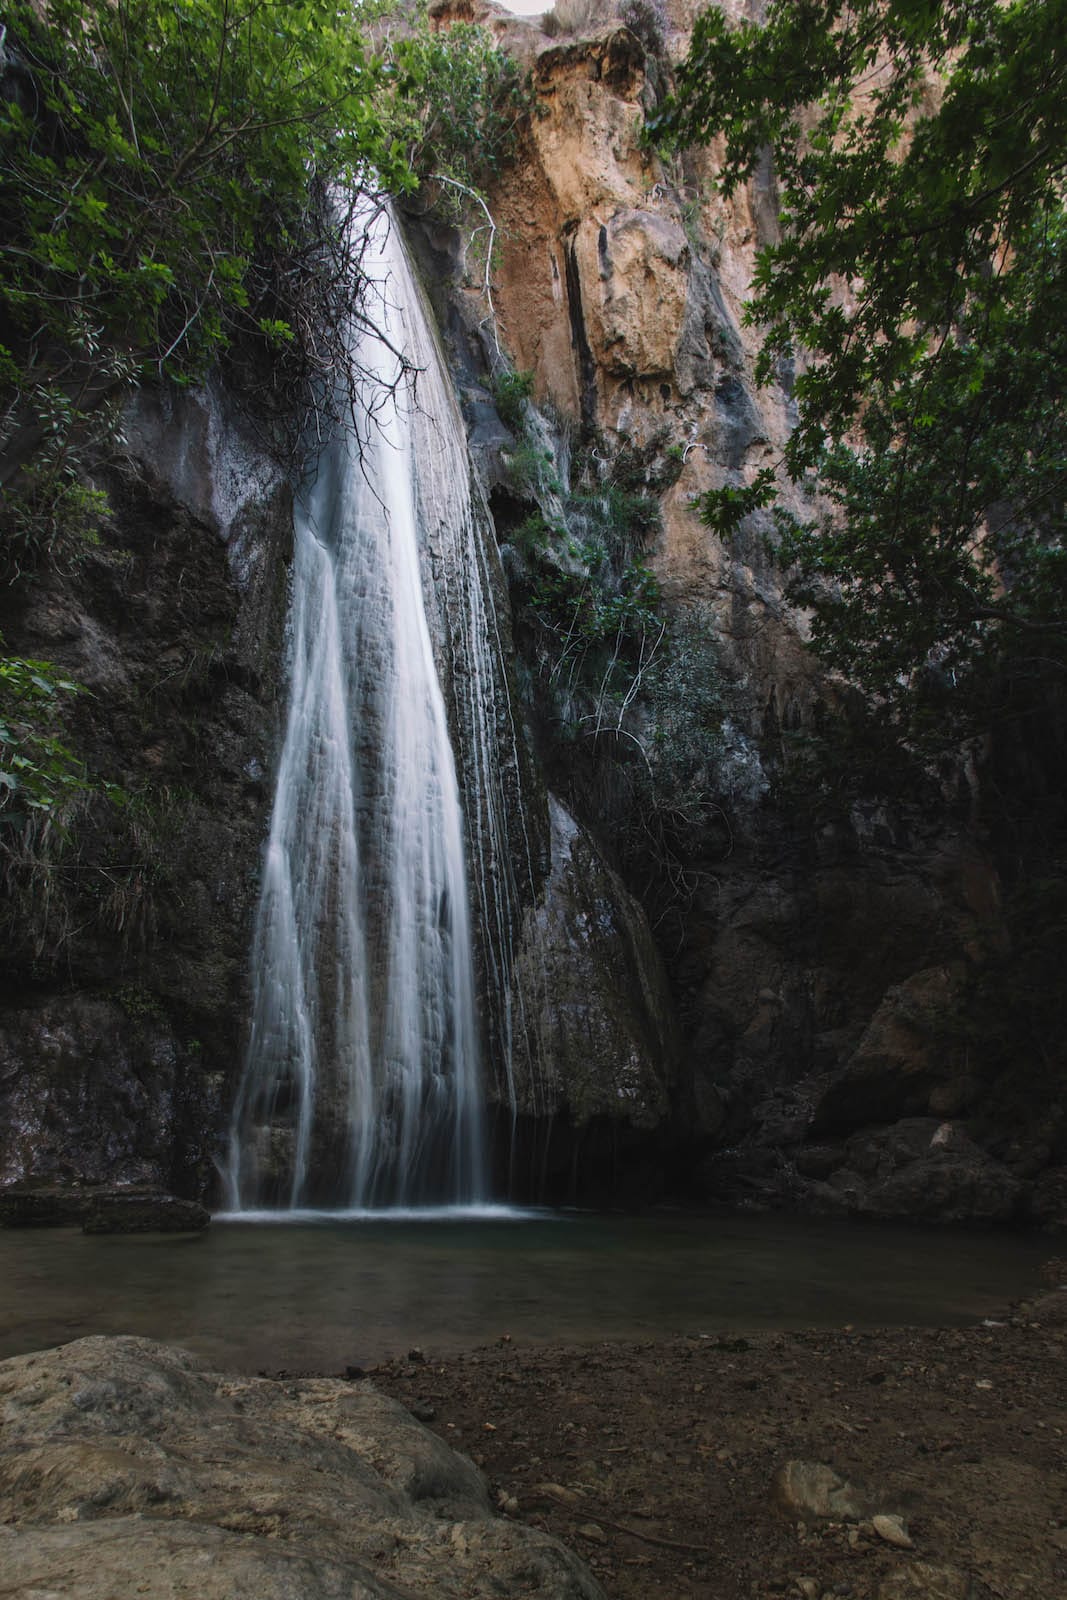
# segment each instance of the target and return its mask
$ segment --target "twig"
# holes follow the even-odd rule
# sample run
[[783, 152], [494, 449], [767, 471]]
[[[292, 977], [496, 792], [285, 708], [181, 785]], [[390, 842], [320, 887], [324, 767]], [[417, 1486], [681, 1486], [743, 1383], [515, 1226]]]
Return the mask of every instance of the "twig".
[[498, 324], [496, 311], [492, 296], [491, 281], [492, 262], [497, 226], [487, 203], [478, 191], [456, 179], [441, 173], [431, 174], [433, 181], [450, 185], [465, 194], [480, 206], [486, 218], [489, 232], [488, 246], [486, 252], [483, 285], [483, 293], [489, 309], [489, 318], [494, 346], [498, 358], [503, 359], [497, 331]]
[[607, 1528], [650, 1544], [684, 1553], [693, 1553], [710, 1556], [716, 1553], [712, 1547], [671, 1540], [661, 1536], [650, 1534], [612, 1520], [599, 1514], [594, 1506], [582, 1505], [570, 1506], [551, 1498], [538, 1496], [541, 1501], [573, 1516], [584, 1516]]

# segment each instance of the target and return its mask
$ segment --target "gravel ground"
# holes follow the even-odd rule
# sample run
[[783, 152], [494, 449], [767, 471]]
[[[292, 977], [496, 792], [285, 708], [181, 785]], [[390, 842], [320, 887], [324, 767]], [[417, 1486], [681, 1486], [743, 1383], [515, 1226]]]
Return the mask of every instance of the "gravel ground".
[[585, 1346], [524, 1346], [504, 1335], [495, 1345], [438, 1361], [431, 1348], [376, 1368], [370, 1376], [485, 1471], [502, 1514], [551, 1531], [586, 1557], [611, 1600], [728, 1600], [780, 1596], [843, 1600], [1067, 1600], [1067, 1289], [1060, 1289], [991, 1323], [969, 1329], [803, 1330]]

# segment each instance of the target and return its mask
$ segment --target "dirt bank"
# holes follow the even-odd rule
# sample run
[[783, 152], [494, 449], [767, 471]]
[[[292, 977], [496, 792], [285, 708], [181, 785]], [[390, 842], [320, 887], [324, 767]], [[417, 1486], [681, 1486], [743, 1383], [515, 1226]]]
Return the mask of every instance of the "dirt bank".
[[[1061, 1289], [999, 1321], [971, 1329], [815, 1330], [583, 1347], [524, 1347], [505, 1336], [494, 1346], [438, 1362], [430, 1350], [374, 1370], [375, 1382], [483, 1468], [502, 1513], [556, 1534], [587, 1558], [612, 1600], [723, 1600], [780, 1595], [849, 1600], [1062, 1600], [1067, 1591], [1067, 1291]], [[793, 1461], [833, 1468], [841, 1483], [827, 1475], [785, 1468]]]

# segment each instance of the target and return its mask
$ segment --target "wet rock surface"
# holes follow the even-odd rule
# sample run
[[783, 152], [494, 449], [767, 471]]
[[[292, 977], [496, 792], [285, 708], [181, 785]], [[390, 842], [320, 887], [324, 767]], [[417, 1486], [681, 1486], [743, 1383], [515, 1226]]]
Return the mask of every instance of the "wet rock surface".
[[[709, 623], [730, 728], [718, 770], [706, 780], [723, 809], [720, 835], [691, 831], [679, 851], [685, 890], [674, 904], [655, 870], [616, 858], [596, 784], [586, 792], [571, 749], [540, 751], [560, 798], [644, 900], [667, 971], [682, 1049], [671, 1095], [675, 1123], [693, 1135], [658, 1161], [696, 1199], [936, 1220], [1067, 1217], [1058, 1178], [1037, 1178], [1044, 1168], [1062, 1170], [1067, 1143], [1058, 1090], [1039, 1077], [1026, 1095], [984, 1081], [965, 1045], [968, 985], [1003, 937], [1003, 887], [987, 833], [977, 830], [982, 778], [968, 769], [922, 798], [889, 798], [864, 786], [841, 804], [794, 784], [790, 761], [844, 709], [843, 685], [829, 681], [806, 646], [806, 622], [789, 605], [757, 517], [725, 544], [699, 520], [693, 497], [725, 483], [745, 483], [780, 452], [795, 419], [789, 371], [763, 389], [751, 377], [757, 336], [742, 317], [759, 249], [777, 234], [773, 175], [763, 168], [728, 201], [715, 191], [715, 151], [688, 152], [681, 164], [662, 166], [638, 138], [643, 113], [662, 91], [667, 64], [684, 54], [692, 7], [668, 5], [661, 46], [641, 45], [611, 5], [593, 9], [569, 36], [554, 37], [476, 1], [472, 11], [533, 71], [540, 111], [529, 127], [521, 160], [495, 179], [491, 202], [502, 245], [493, 291], [507, 350], [569, 439], [593, 448], [605, 483], [621, 462], [645, 461], [645, 488], [659, 499], [659, 526], [642, 555], [659, 581], [664, 615], [678, 620], [698, 611]], [[487, 416], [468, 410], [486, 476], [501, 504], [514, 494], [488, 421], [491, 383], [477, 384], [478, 348], [489, 361], [477, 284], [453, 249], [450, 291], [438, 291], [450, 337]], [[876, 1176], [857, 1169], [841, 1146], [853, 1134], [884, 1139], [899, 1120], [928, 1117], [959, 1123], [972, 1148], [894, 1164]], [[809, 1147], [836, 1147], [820, 1172], [801, 1170]]]
[[127, 1234], [153, 1232], [177, 1233], [199, 1232], [206, 1228], [211, 1220], [209, 1211], [199, 1203], [158, 1192], [129, 1192], [113, 1191], [94, 1196], [82, 1225], [85, 1234]]
[[114, 1188], [20, 1184], [0, 1190], [0, 1227], [21, 1228], [68, 1226], [79, 1222], [86, 1234], [162, 1232], [200, 1232], [210, 1224], [210, 1214], [203, 1205], [156, 1190], [133, 1186]]
[[[573, 773], [574, 746], [547, 755], [513, 712], [536, 662], [514, 659], [505, 580], [486, 524], [478, 532], [507, 667], [498, 668], [501, 779], [515, 892], [502, 936], [484, 940], [477, 974], [499, 1127], [517, 1115], [519, 1163], [566, 1198], [589, 1172], [597, 1198], [618, 1194], [940, 1220], [1032, 1218], [1043, 1226], [1067, 1226], [1067, 1114], [1062, 1055], [1043, 1063], [1027, 1044], [995, 1085], [974, 1070], [964, 994], [1005, 936], [1002, 882], [988, 829], [979, 827], [982, 775], [956, 771], [922, 803], [821, 801], [779, 785], [790, 760], [843, 707], [843, 690], [817, 668], [756, 519], [725, 544], [699, 520], [693, 497], [752, 476], [779, 456], [795, 417], [790, 370], [764, 390], [751, 381], [756, 337], [742, 316], [758, 253], [777, 229], [773, 175], [764, 167], [728, 203], [712, 184], [716, 151], [692, 152], [666, 169], [640, 139], [641, 121], [683, 53], [695, 6], [670, 0], [662, 49], [645, 47], [612, 6], [593, 7], [577, 35], [555, 38], [481, 0], [440, 0], [436, 19], [483, 21], [534, 75], [539, 105], [519, 160], [498, 175], [489, 200], [499, 228], [494, 293], [504, 351], [552, 413], [569, 457], [593, 449], [608, 482], [623, 458], [641, 461], [660, 519], [639, 556], [656, 575], [665, 615], [707, 617], [730, 720], [727, 756], [709, 781], [724, 827], [682, 840], [680, 892], [635, 870], [620, 884], [611, 831]], [[211, 1196], [248, 1018], [247, 954], [275, 750], [291, 519], [289, 492], [220, 391], [181, 396], [145, 388], [130, 421], [130, 456], [108, 479], [114, 509], [100, 545], [0, 596], [0, 628], [10, 651], [51, 660], [88, 687], [71, 709], [70, 741], [97, 775], [122, 785], [131, 804], [114, 812], [95, 799], [74, 847], [3, 864], [8, 912], [0, 925], [0, 1181], [148, 1183], [196, 1197]], [[418, 248], [463, 401], [473, 453], [503, 539], [532, 509], [503, 463], [516, 441], [492, 400], [497, 362], [477, 257], [460, 231], [428, 218]], [[466, 666], [455, 646], [464, 575], [439, 559], [434, 627], [456, 732], [463, 733]], [[579, 825], [581, 842], [542, 903], [547, 854], [546, 772]], [[518, 967], [530, 1014], [519, 1017], [499, 949], [527, 918]], [[479, 855], [478, 777], [469, 742], [464, 783], [472, 861]], [[526, 1032], [509, 1084], [505, 1035]], [[912, 1145], [912, 1123], [936, 1118], [924, 1147]], [[950, 1144], [932, 1143], [943, 1121], [953, 1124]]]
[[475, 1468], [370, 1385], [333, 1380], [273, 1381], [212, 1374], [185, 1352], [144, 1340], [94, 1338], [0, 1364], [0, 1551], [6, 1595], [78, 1596], [78, 1600], [119, 1600], [148, 1593], [163, 1600], [196, 1594], [198, 1600], [397, 1600], [406, 1595], [600, 1600], [601, 1591], [582, 1564], [551, 1536], [493, 1516], [483, 1479]]
[[[651, 1135], [669, 1124], [676, 1052], [671, 1005], [662, 966], [642, 908], [604, 860], [588, 832], [554, 798], [550, 800], [552, 866], [539, 902], [528, 911], [521, 933], [514, 974], [514, 1094], [518, 1115], [548, 1125], [565, 1122], [573, 1138], [594, 1123]], [[555, 1158], [564, 1170], [574, 1166], [573, 1151], [561, 1148], [568, 1142], [560, 1130]], [[588, 1194], [602, 1175], [582, 1171], [583, 1194]]]
[[53, 1185], [13, 1184], [0, 1190], [0, 1226], [8, 1228], [28, 1228], [69, 1226], [82, 1220], [87, 1213], [94, 1191]]
[[105, 476], [111, 511], [97, 544], [27, 578], [0, 596], [0, 621], [7, 650], [54, 663], [87, 690], [70, 702], [64, 735], [95, 781], [120, 787], [118, 804], [97, 793], [83, 803], [71, 828], [33, 833], [4, 854], [0, 930], [0, 1182], [138, 1183], [198, 1196], [215, 1184], [214, 1156], [243, 1042], [249, 936], [270, 788], [291, 526], [290, 492], [223, 395], [210, 388], [181, 396], [145, 389], [127, 417], [128, 452]]

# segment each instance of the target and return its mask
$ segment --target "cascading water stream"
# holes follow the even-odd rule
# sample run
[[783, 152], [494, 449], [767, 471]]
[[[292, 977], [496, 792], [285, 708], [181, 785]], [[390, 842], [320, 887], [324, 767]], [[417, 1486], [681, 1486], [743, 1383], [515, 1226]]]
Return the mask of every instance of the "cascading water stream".
[[[475, 1202], [485, 1195], [482, 1101], [462, 812], [446, 712], [424, 600], [424, 568], [431, 597], [442, 536], [460, 567], [474, 530], [465, 437], [401, 242], [387, 210], [354, 219], [369, 234], [361, 259], [375, 304], [353, 334], [353, 357], [367, 377], [362, 418], [328, 443], [296, 506], [290, 630], [289, 702], [254, 937], [252, 1022], [246, 1064], [233, 1115], [227, 1183], [232, 1210], [264, 1205], [368, 1207]], [[468, 634], [465, 690], [479, 766], [487, 759], [495, 710], [487, 624], [477, 575], [465, 582], [462, 632]], [[475, 771], [480, 808], [492, 782]], [[417, 403], [403, 357], [417, 370]]]

